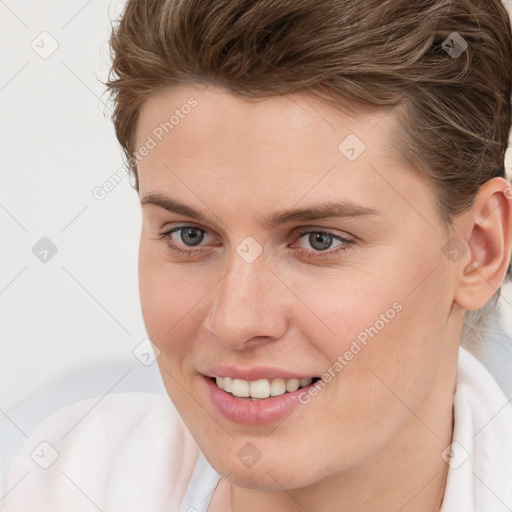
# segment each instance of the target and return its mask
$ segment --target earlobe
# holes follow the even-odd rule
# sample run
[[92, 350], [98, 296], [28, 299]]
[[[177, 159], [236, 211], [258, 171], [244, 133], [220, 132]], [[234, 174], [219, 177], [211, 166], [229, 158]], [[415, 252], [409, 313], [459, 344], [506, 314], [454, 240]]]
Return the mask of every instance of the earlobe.
[[484, 184], [479, 191], [470, 210], [464, 214], [465, 220], [464, 236], [469, 250], [470, 260], [462, 269], [458, 280], [455, 301], [460, 307], [470, 310], [477, 310], [484, 306], [495, 293], [502, 283], [510, 263], [510, 257], [512, 249], [512, 191], [509, 182], [502, 178], [494, 178]]

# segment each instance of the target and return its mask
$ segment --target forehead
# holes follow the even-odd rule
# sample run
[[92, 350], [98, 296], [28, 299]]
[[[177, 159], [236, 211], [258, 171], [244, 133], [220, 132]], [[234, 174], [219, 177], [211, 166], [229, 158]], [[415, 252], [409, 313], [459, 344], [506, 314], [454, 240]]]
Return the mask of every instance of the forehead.
[[306, 92], [247, 100], [218, 89], [189, 86], [163, 91], [149, 98], [141, 110], [137, 128], [136, 149], [151, 141], [151, 148], [138, 164], [140, 195], [161, 190], [186, 192], [192, 199], [198, 190], [203, 196], [215, 193], [217, 201], [244, 198], [258, 202], [261, 208], [270, 208], [275, 200], [292, 204], [304, 198], [317, 201], [321, 196], [326, 200], [347, 199], [368, 207], [385, 202], [399, 211], [408, 205], [399, 198], [417, 196], [420, 188], [424, 198], [426, 182], [401, 160], [395, 139], [401, 128], [393, 109], [339, 109]]
[[358, 154], [370, 150], [376, 157], [399, 161], [400, 156], [393, 137], [401, 130], [392, 108], [347, 107], [328, 103], [307, 91], [264, 98], [241, 98], [214, 87], [202, 88], [190, 85], [173, 88], [154, 94], [142, 106], [138, 120], [135, 141], [135, 150], [142, 148], [149, 141], [154, 147], [147, 156], [162, 155], [164, 147], [172, 147], [176, 156], [184, 152], [183, 141], [187, 144], [188, 153], [196, 159], [204, 155], [212, 157], [214, 146], [229, 154], [242, 147], [247, 159], [258, 153], [265, 152], [268, 156], [285, 155], [287, 159], [293, 156], [295, 160], [317, 160], [327, 156], [331, 159], [344, 155], [352, 163]]
[[[291, 142], [301, 137], [311, 138], [329, 133], [329, 139], [337, 140], [351, 130], [362, 133], [373, 130], [380, 124], [380, 129], [375, 130], [381, 139], [390, 123], [395, 132], [399, 128], [391, 108], [385, 107], [378, 108], [328, 103], [309, 91], [302, 91], [283, 95], [260, 98], [242, 98], [215, 87], [202, 87], [192, 85], [177, 87], [159, 92], [150, 97], [143, 105], [140, 112], [136, 133], [136, 146], [141, 145], [145, 136], [154, 132], [156, 138], [164, 138], [171, 133], [178, 131], [201, 140], [212, 132], [230, 132], [231, 137], [255, 143], [262, 142], [271, 143], [272, 146], [285, 141]], [[200, 119], [200, 122], [186, 122], [187, 118]], [[383, 118], [387, 118], [387, 123], [380, 123]]]

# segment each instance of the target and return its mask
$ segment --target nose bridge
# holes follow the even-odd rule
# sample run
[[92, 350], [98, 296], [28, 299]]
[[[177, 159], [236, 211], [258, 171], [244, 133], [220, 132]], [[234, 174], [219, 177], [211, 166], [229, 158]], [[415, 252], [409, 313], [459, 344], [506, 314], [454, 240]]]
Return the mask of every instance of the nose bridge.
[[257, 337], [277, 338], [283, 335], [286, 321], [282, 310], [279, 306], [279, 298], [273, 291], [275, 287], [275, 275], [267, 268], [265, 255], [261, 254], [253, 261], [233, 250], [229, 263], [228, 271], [215, 289], [214, 297], [208, 317], [208, 330], [213, 333], [220, 342], [233, 348], [241, 349], [248, 340]]

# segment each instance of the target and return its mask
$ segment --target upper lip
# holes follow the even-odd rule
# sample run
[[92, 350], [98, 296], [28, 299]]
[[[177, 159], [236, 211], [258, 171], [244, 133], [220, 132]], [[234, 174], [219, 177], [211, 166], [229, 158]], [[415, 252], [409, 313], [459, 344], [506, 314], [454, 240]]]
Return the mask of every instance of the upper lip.
[[287, 370], [274, 367], [259, 367], [243, 368], [227, 365], [222, 366], [212, 367], [203, 370], [201, 373], [208, 377], [228, 377], [250, 381], [262, 379], [282, 378], [287, 379], [299, 379], [314, 378], [318, 375], [312, 375], [307, 373], [291, 372]]

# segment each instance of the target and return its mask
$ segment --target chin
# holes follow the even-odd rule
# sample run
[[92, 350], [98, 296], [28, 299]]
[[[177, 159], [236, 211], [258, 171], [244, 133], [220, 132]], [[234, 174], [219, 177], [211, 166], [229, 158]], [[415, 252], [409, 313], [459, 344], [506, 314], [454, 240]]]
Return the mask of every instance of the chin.
[[267, 491], [282, 491], [283, 488], [288, 489], [302, 487], [301, 482], [297, 480], [297, 476], [286, 475], [284, 479], [279, 473], [269, 470], [268, 473], [264, 470], [256, 471], [254, 467], [250, 470], [242, 471], [233, 471], [227, 474], [226, 478], [234, 485], [247, 489]]
[[305, 487], [314, 484], [316, 480], [315, 475], [311, 473], [311, 468], [307, 466], [305, 475], [297, 471], [297, 465], [290, 462], [290, 457], [283, 457], [279, 460], [271, 461], [264, 461], [264, 457], [251, 467], [244, 467], [236, 455], [228, 460], [223, 459], [219, 464], [219, 459], [208, 460], [212, 466], [220, 475], [224, 477], [232, 484], [246, 489], [272, 491], [282, 491], [283, 489], [293, 489]]

